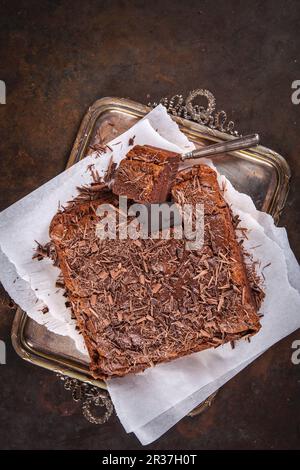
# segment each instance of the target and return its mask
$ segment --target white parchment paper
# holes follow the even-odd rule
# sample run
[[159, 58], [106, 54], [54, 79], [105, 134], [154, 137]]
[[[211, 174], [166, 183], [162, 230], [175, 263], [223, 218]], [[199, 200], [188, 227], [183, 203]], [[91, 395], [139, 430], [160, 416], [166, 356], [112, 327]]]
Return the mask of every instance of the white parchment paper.
[[[133, 144], [150, 144], [176, 152], [192, 150], [194, 146], [178, 129], [176, 123], [169, 118], [164, 107], [160, 105], [153, 110], [142, 120], [126, 132], [109, 143], [112, 151], [108, 151], [100, 157], [95, 153], [70, 168], [5, 210], [0, 215], [0, 255], [1, 281], [9, 294], [20, 307], [27, 312], [29, 316], [55, 333], [69, 336], [74, 340], [78, 350], [83, 353], [87, 353], [84, 341], [75, 328], [75, 322], [71, 317], [70, 309], [66, 307], [62, 289], [56, 289], [55, 283], [60, 271], [53, 265], [51, 260], [45, 259], [38, 262], [32, 258], [36, 245], [35, 240], [43, 244], [49, 241], [49, 225], [59, 206], [65, 204], [78, 194], [76, 187], [92, 183], [92, 177], [88, 167], [92, 164], [100, 175], [104, 174], [112, 155], [115, 162], [119, 162], [129, 150], [129, 138], [135, 136]], [[48, 313], [42, 314], [42, 308], [46, 305], [49, 309]], [[164, 136], [169, 136], [171, 142], [167, 140]], [[159, 133], [154, 130], [159, 128]]]
[[[165, 432], [192, 409], [276, 342], [300, 327], [300, 273], [299, 266], [290, 248], [285, 229], [275, 227], [271, 217], [257, 210], [249, 197], [236, 191], [224, 176], [219, 175], [219, 184], [226, 183], [225, 197], [241, 220], [241, 225], [248, 228], [248, 238], [245, 242], [245, 248], [259, 261], [260, 270], [264, 273], [266, 297], [262, 309], [262, 330], [251, 339], [251, 343], [239, 341], [234, 350], [228, 345], [194, 354], [147, 370], [143, 373], [108, 381], [108, 387], [118, 415], [127, 432], [134, 432], [143, 444], [148, 444]], [[129, 138], [135, 135], [135, 144], [149, 144], [171, 150], [185, 152], [193, 147], [160, 105], [148, 114], [145, 118], [122, 135], [110, 142], [112, 150], [98, 158], [93, 154], [64, 172], [0, 214], [0, 279], [10, 296], [35, 320], [57, 334], [67, 335], [73, 338], [80, 352], [86, 352], [81, 336], [77, 332], [61, 291], [54, 287], [59, 271], [49, 260], [33, 261], [32, 257], [35, 247], [34, 239], [44, 244], [49, 240], [48, 231], [50, 222], [59, 207], [77, 195], [76, 187], [93, 181], [87, 166], [93, 164], [100, 175], [104, 173], [112, 154], [117, 163], [127, 154]], [[42, 315], [41, 310], [44, 305], [48, 306], [49, 312]]]
[[[261, 331], [252, 338], [250, 344], [245, 341], [239, 341], [234, 349], [228, 344], [218, 348], [206, 350], [148, 370], [143, 373], [109, 381], [108, 386], [119, 416], [127, 432], [134, 432], [143, 444], [148, 444], [157, 438], [195, 407], [246, 366], [273, 344], [300, 327], [300, 268], [288, 244], [285, 229], [275, 227], [272, 217], [257, 210], [249, 196], [237, 192], [224, 176], [219, 175], [219, 185], [225, 184], [225, 198], [232, 208], [234, 214], [239, 215], [242, 227], [247, 227], [248, 231], [244, 246], [259, 263], [258, 272], [263, 272], [265, 279], [265, 289], [266, 297], [260, 312], [263, 314]], [[140, 395], [144, 400], [139, 408], [139, 401], [134, 398]], [[131, 404], [130, 413], [126, 412]], [[208, 160], [204, 162], [213, 166]]]

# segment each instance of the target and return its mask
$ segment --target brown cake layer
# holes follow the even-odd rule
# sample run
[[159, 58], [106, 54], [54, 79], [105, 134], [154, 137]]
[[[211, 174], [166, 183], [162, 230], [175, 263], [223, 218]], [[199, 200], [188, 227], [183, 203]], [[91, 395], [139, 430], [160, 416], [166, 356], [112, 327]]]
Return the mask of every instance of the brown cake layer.
[[[215, 290], [210, 285], [209, 294], [213, 294], [218, 300], [219, 311], [223, 310], [223, 330], [229, 333], [242, 332], [247, 323], [255, 325], [258, 321], [255, 300], [252, 295], [240, 245], [237, 241], [231, 212], [221, 193], [217, 180], [217, 176], [214, 170], [205, 165], [199, 165], [179, 173], [172, 188], [172, 196], [175, 202], [180, 204], [187, 203], [197, 204], [202, 203], [204, 207], [204, 220], [205, 224], [204, 237], [205, 244], [203, 252], [207, 250], [215, 257], [216, 270], [212, 273]], [[227, 297], [231, 298], [232, 290], [239, 294], [234, 301], [227, 302]]]
[[113, 192], [118, 195], [125, 196], [139, 203], [158, 203], [166, 201], [170, 191], [171, 183], [175, 177], [179, 161], [180, 155], [175, 153], [150, 146], [143, 146], [137, 145], [132, 148], [121, 162], [116, 172], [113, 187]]
[[67, 209], [59, 213], [53, 218], [50, 228], [50, 235], [55, 245], [68, 294], [79, 328], [84, 337], [91, 359], [91, 371], [95, 378], [106, 378], [140, 371], [157, 363], [164, 362], [256, 333], [260, 327], [258, 315], [248, 282], [239, 244], [236, 240], [230, 211], [222, 196], [213, 170], [201, 165], [179, 175], [172, 189], [173, 199], [180, 204], [203, 202], [205, 210], [205, 243], [203, 249], [190, 251], [186, 249], [185, 240], [155, 240], [151, 239], [101, 240], [96, 236], [96, 225], [99, 219], [96, 213], [97, 207], [103, 202], [117, 206], [117, 198], [104, 188], [93, 192], [93, 201], [77, 200]]

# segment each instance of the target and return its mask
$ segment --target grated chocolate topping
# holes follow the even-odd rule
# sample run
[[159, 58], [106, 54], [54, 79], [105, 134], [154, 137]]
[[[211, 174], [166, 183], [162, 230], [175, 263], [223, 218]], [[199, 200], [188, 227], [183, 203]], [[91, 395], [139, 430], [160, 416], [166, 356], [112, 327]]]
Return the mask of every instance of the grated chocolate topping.
[[[215, 172], [203, 164], [179, 174], [172, 188], [172, 197], [177, 204], [203, 202], [205, 217], [204, 244], [203, 249], [190, 251], [186, 249], [185, 240], [170, 239], [102, 240], [96, 236], [96, 225], [100, 220], [96, 213], [98, 205], [105, 202], [118, 208], [118, 199], [103, 185], [95, 191], [90, 188], [81, 188], [81, 198], [77, 198], [53, 218], [50, 228], [50, 236], [55, 246], [69, 301], [76, 318], [78, 327], [84, 338], [91, 358], [91, 370], [94, 377], [105, 378], [141, 371], [158, 363], [172, 360], [181, 356], [253, 335], [261, 328], [257, 311], [260, 294], [256, 296], [254, 288], [250, 286], [240, 244], [237, 242], [231, 213], [218, 186]], [[253, 273], [252, 283], [255, 287], [258, 281]]]

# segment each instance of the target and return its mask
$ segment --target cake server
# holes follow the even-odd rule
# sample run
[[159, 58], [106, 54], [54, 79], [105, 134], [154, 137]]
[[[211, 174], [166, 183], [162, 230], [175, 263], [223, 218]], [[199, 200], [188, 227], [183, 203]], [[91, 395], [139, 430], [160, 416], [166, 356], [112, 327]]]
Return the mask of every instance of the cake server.
[[204, 157], [207, 157], [232, 151], [242, 150], [256, 146], [260, 140], [259, 135], [256, 133], [242, 137], [230, 140], [231, 141], [221, 142], [197, 149], [181, 155], [179, 160], [183, 161], [191, 159], [196, 159]]
[[253, 134], [238, 138], [223, 142], [217, 143], [207, 146], [182, 154], [176, 153], [145, 145], [133, 147], [121, 162], [115, 174], [112, 189], [114, 193], [120, 196], [126, 196], [130, 199], [143, 204], [160, 203], [167, 201], [173, 183], [181, 163], [190, 160], [199, 160], [204, 157], [210, 157], [216, 155], [249, 148], [256, 146], [260, 140], [258, 134]]

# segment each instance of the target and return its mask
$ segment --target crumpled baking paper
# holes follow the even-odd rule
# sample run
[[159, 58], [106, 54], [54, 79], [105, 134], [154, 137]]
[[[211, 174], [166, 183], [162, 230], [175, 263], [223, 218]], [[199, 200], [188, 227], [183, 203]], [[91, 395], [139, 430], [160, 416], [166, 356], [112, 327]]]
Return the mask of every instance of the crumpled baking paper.
[[[232, 208], [234, 214], [238, 214], [241, 220], [240, 226], [248, 228], [247, 235], [248, 239], [244, 240], [245, 249], [252, 254], [254, 260], [259, 260], [258, 273], [262, 272], [265, 278], [265, 289], [266, 297], [261, 309], [264, 316], [261, 320], [262, 329], [252, 338], [250, 343], [244, 340], [237, 342], [234, 350], [228, 343], [216, 349], [210, 349], [164, 364], [159, 365], [142, 373], [120, 379], [113, 379], [108, 382], [108, 387], [119, 417], [127, 432], [134, 432], [145, 446], [155, 440], [211, 394], [255, 359], [273, 344], [300, 327], [300, 272], [298, 263], [287, 245], [286, 233], [284, 229], [275, 227], [271, 217], [256, 210], [250, 198], [246, 195], [238, 193], [224, 176], [219, 176], [219, 183], [226, 182], [225, 198]], [[136, 397], [144, 397], [141, 401]]]
[[[76, 187], [89, 184], [93, 181], [89, 165], [94, 165], [100, 176], [104, 174], [112, 155], [116, 164], [125, 156], [129, 149], [129, 139], [134, 136], [134, 144], [143, 145], [147, 143], [176, 152], [193, 150], [194, 145], [188, 141], [184, 134], [178, 131], [178, 127], [168, 116], [164, 107], [160, 105], [150, 112], [147, 116], [126, 132], [112, 140], [109, 144], [111, 149], [99, 157], [96, 152], [65, 171], [5, 210], [0, 215], [0, 265], [1, 269], [0, 280], [9, 294], [20, 307], [32, 318], [39, 323], [44, 325], [51, 331], [58, 334], [70, 336], [75, 342], [77, 349], [82, 353], [88, 354], [82, 337], [75, 328], [75, 322], [71, 317], [71, 311], [65, 304], [66, 300], [63, 294], [63, 290], [54, 286], [60, 271], [49, 259], [44, 259], [38, 262], [32, 259], [36, 246], [35, 240], [42, 244], [48, 243], [49, 239], [48, 231], [51, 220], [57, 211], [58, 207], [64, 205], [78, 194]], [[42, 310], [45, 305], [49, 308], [49, 312], [42, 314]], [[165, 139], [166, 134], [172, 142]], [[160, 130], [159, 134], [152, 126]]]
[[[248, 239], [244, 241], [244, 246], [259, 263], [258, 271], [264, 275], [266, 297], [261, 310], [263, 314], [261, 330], [249, 343], [243, 340], [236, 343], [235, 350], [227, 344], [215, 349], [210, 349], [149, 369], [142, 373], [108, 381], [108, 388], [118, 415], [127, 432], [134, 432], [143, 444], [148, 444], [159, 437], [190, 411], [277, 341], [300, 327], [300, 268], [289, 246], [285, 229], [277, 228], [269, 215], [257, 211], [250, 197], [235, 190], [225, 176], [219, 175], [219, 184], [225, 184], [225, 198], [231, 206], [234, 214], [238, 214], [241, 220], [241, 226], [246, 227]], [[194, 148], [167, 114], [165, 109], [160, 105], [129, 130], [109, 143], [114, 152], [108, 151], [98, 159], [95, 153], [64, 172], [0, 214], [0, 279], [10, 296], [34, 319], [56, 333], [70, 336], [76, 343], [76, 347], [82, 352], [86, 351], [82, 338], [77, 332], [61, 291], [54, 287], [59, 270], [53, 266], [50, 260], [33, 261], [32, 257], [35, 247], [34, 239], [42, 243], [49, 241], [48, 230], [50, 222], [58, 207], [76, 196], [76, 186], [90, 183], [92, 178], [87, 166], [93, 164], [101, 176], [104, 172], [112, 155], [117, 164], [128, 151], [129, 138], [135, 136], [134, 144], [149, 144], [175, 151], [186, 152]], [[42, 315], [41, 310], [46, 304], [50, 311]]]

